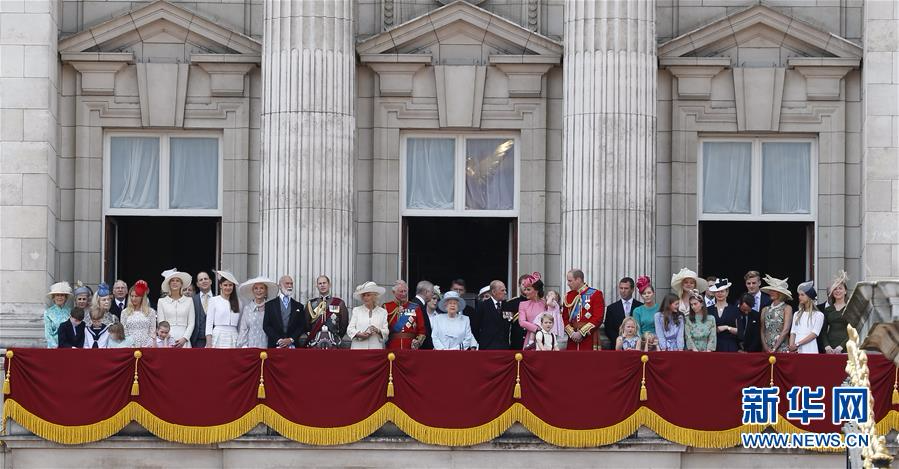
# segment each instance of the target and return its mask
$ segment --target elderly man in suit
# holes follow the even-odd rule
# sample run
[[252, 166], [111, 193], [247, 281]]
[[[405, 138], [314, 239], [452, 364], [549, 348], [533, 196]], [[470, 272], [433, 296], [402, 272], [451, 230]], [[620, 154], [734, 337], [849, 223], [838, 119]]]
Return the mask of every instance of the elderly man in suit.
[[620, 299], [608, 305], [606, 310], [605, 325], [605, 333], [613, 347], [619, 335], [619, 329], [625, 317], [630, 317], [633, 309], [642, 306], [642, 302], [634, 299], [634, 291], [635, 281], [630, 277], [623, 277], [618, 284], [618, 291]]
[[480, 322], [477, 339], [481, 350], [508, 350], [510, 346], [510, 333], [512, 322], [512, 315], [508, 312], [504, 313], [504, 301], [506, 297], [506, 285], [501, 281], [495, 280], [490, 283], [489, 297], [477, 303], [476, 307]]
[[195, 326], [190, 338], [191, 348], [204, 348], [206, 345], [206, 338], [205, 334], [206, 324], [206, 311], [211, 300], [214, 296], [212, 289], [212, 279], [208, 272], [204, 271], [200, 271], [196, 277], [197, 292], [192, 296], [195, 317], [194, 324]]
[[427, 312], [427, 303], [433, 298], [434, 292], [434, 285], [432, 282], [425, 280], [420, 280], [416, 286], [416, 296], [408, 301], [418, 304], [423, 313], [424, 323], [426, 331], [426, 337], [420, 348], [422, 350], [433, 350], [433, 342], [431, 336], [432, 330], [430, 322], [430, 318]]
[[112, 291], [113, 295], [113, 300], [109, 312], [120, 320], [122, 311], [127, 307], [128, 284], [120, 279], [114, 282]]
[[285, 274], [279, 280], [280, 293], [277, 297], [265, 303], [263, 323], [263, 330], [267, 336], [269, 348], [294, 348], [299, 342], [300, 336], [307, 331], [307, 323], [304, 316], [304, 308], [301, 303], [292, 298], [294, 283], [293, 278]]

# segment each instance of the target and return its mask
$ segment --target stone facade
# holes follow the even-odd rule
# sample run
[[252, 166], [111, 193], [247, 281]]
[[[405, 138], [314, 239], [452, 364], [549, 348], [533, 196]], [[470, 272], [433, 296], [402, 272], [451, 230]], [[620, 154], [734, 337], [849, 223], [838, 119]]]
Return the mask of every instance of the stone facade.
[[[39, 344], [45, 287], [57, 280], [77, 280], [92, 284], [114, 275], [105, 228], [108, 206], [107, 167], [110, 137], [144, 131], [164, 135], [212, 135], [220, 140], [221, 164], [219, 208], [200, 214], [220, 219], [217, 264], [239, 276], [294, 274], [301, 292], [309, 291], [317, 273], [331, 273], [338, 293], [347, 298], [354, 285], [370, 279], [386, 285], [404, 274], [403, 144], [411, 135], [504, 135], [517, 142], [516, 206], [506, 214], [515, 219], [517, 238], [509, 278], [535, 270], [543, 272], [550, 288], [561, 288], [568, 267], [584, 267], [590, 283], [605, 290], [611, 301], [618, 275], [650, 274], [660, 284], [682, 265], [696, 269], [700, 259], [700, 166], [702, 142], [716, 138], [801, 138], [813, 143], [812, 212], [794, 219], [813, 224], [815, 245], [809, 256], [811, 276], [824, 280], [844, 266], [856, 281], [899, 277], [899, 44], [899, 11], [893, 1], [733, 0], [571, 3], [563, 0], [309, 0], [295, 3], [297, 12], [277, 1], [1, 1], [0, 5], [0, 346]], [[586, 170], [601, 172], [615, 182], [575, 202], [572, 183]], [[586, 213], [600, 225], [586, 231], [575, 220]], [[316, 185], [318, 172], [342, 181], [343, 185]], [[597, 132], [602, 119], [620, 132]]]

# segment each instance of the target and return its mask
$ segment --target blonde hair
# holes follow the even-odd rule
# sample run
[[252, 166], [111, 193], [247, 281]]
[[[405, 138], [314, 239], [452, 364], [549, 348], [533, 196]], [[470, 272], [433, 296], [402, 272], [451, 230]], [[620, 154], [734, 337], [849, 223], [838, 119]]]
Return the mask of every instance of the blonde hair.
[[117, 322], [109, 326], [108, 330], [110, 336], [114, 336], [122, 338], [116, 340], [125, 340], [125, 332], [124, 327], [121, 322]]
[[[121, 313], [122, 317], [128, 316], [134, 312], [133, 306], [130, 299], [131, 295], [134, 291], [134, 285], [129, 290], [127, 299], [126, 303], [126, 307]], [[142, 313], [149, 316], [151, 309], [149, 305], [149, 301], [148, 296], [149, 291], [142, 296], [141, 308], [140, 309]]]
[[627, 316], [622, 322], [619, 328], [619, 335], [624, 337], [624, 331], [625, 325], [629, 322], [633, 322], [635, 327], [635, 336], [640, 338], [640, 327], [638, 322], [633, 317]]

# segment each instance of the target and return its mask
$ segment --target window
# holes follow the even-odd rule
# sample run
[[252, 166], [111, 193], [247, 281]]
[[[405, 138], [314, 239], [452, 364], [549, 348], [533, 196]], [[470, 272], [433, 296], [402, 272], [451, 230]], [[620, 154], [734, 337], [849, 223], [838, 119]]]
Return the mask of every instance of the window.
[[699, 189], [700, 219], [719, 220], [726, 219], [813, 220], [816, 183], [814, 169], [814, 139], [805, 139], [722, 138], [703, 140], [700, 146]]
[[482, 134], [448, 135], [430, 135], [409, 135], [402, 140], [402, 171], [404, 175], [402, 198], [404, 205], [404, 214], [435, 216], [480, 216], [517, 215], [518, 205], [518, 169], [515, 137]]
[[168, 134], [144, 134], [112, 133], [107, 135], [105, 200], [108, 214], [117, 215], [154, 215], [153, 211], [171, 215], [221, 215], [221, 167], [220, 140], [217, 135], [176, 133]]

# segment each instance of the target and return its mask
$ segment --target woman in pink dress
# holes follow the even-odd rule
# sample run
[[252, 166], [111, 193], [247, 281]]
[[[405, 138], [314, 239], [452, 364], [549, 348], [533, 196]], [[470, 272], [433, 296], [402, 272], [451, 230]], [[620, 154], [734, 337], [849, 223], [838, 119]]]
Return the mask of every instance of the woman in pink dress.
[[546, 304], [544, 300], [544, 285], [541, 279], [540, 273], [535, 272], [526, 276], [520, 283], [523, 287], [522, 294], [526, 297], [526, 301], [520, 302], [518, 318], [519, 325], [527, 331], [524, 343], [524, 349], [529, 349], [534, 347], [534, 339], [536, 333], [540, 328], [536, 320], [540, 315], [547, 311]]

